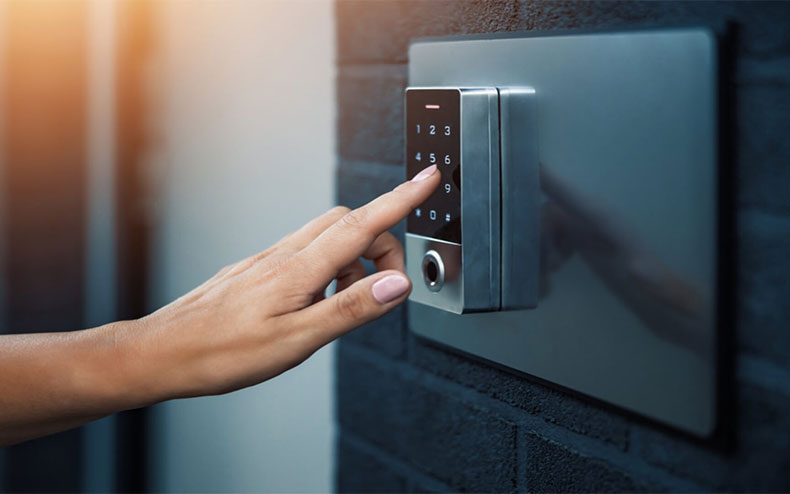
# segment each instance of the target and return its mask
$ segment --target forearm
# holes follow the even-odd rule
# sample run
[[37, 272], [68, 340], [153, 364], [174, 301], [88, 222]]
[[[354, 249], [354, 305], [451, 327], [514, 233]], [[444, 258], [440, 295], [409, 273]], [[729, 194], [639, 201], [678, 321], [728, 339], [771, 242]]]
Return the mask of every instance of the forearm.
[[154, 378], [155, 369], [139, 358], [134, 337], [137, 321], [115, 323], [93, 329], [70, 332], [0, 336], [0, 446], [7, 445], [74, 427], [117, 411], [140, 407], [166, 398], [166, 393]]

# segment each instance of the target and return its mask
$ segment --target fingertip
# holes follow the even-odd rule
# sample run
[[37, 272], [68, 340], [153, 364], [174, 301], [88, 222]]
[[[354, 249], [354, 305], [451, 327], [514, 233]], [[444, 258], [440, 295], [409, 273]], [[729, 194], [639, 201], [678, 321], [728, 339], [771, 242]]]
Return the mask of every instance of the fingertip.
[[412, 178], [410, 182], [420, 182], [425, 180], [435, 174], [438, 169], [437, 165], [434, 164], [425, 168]]

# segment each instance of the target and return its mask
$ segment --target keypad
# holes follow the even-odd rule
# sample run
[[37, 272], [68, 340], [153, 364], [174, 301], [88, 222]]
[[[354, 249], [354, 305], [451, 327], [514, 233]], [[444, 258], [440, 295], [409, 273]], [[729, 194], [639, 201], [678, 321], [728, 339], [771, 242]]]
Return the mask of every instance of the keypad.
[[411, 178], [425, 168], [433, 164], [437, 165], [442, 177], [439, 187], [428, 199], [410, 214], [407, 220], [407, 232], [461, 244], [461, 188], [460, 145], [460, 94], [457, 90], [445, 89], [410, 89], [406, 94], [406, 152], [407, 178]]

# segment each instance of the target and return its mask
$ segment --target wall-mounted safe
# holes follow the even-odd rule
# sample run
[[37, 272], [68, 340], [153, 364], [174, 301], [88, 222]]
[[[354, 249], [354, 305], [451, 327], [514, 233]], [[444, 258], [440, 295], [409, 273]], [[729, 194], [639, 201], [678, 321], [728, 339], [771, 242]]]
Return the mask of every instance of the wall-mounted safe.
[[408, 314], [410, 330], [447, 346], [701, 436], [709, 436], [715, 430], [717, 411], [717, 322], [719, 311], [719, 288], [717, 56], [715, 36], [703, 28], [636, 32], [539, 36], [510, 35], [424, 40], [411, 44], [409, 56], [409, 86], [405, 95], [405, 152], [408, 178], [433, 163], [442, 171], [442, 183], [436, 192], [408, 217], [406, 239], [407, 270], [414, 284]]
[[[534, 92], [533, 88], [411, 88], [406, 89], [406, 152], [408, 179], [430, 164], [436, 164], [442, 175], [441, 185], [431, 197], [408, 217], [406, 241], [409, 274], [412, 279], [424, 281], [414, 284], [411, 299], [436, 308], [458, 313], [534, 307], [537, 301], [539, 184]], [[503, 203], [515, 206], [502, 209]]]

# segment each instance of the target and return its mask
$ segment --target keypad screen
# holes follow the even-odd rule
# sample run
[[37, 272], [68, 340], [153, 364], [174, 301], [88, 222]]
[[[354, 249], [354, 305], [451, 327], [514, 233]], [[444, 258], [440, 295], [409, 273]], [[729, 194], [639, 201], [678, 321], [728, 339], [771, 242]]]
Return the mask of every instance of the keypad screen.
[[442, 176], [440, 185], [428, 199], [410, 214], [407, 220], [407, 232], [461, 244], [461, 199], [460, 136], [460, 92], [450, 89], [407, 90], [406, 111], [406, 150], [407, 178], [410, 179], [426, 167], [436, 164]]

